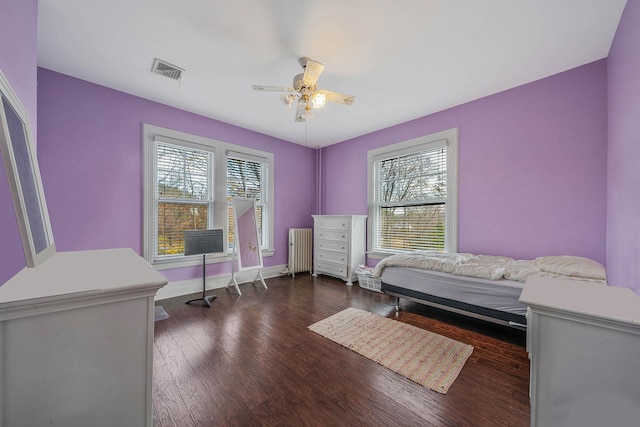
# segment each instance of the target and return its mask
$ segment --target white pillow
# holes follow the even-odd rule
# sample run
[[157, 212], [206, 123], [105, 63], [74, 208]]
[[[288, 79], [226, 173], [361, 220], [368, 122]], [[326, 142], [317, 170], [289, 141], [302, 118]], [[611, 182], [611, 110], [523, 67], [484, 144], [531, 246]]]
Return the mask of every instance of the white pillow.
[[540, 271], [553, 273], [568, 276], [602, 280], [606, 280], [606, 272], [604, 266], [597, 262], [588, 258], [573, 256], [546, 256], [537, 258], [531, 264]]

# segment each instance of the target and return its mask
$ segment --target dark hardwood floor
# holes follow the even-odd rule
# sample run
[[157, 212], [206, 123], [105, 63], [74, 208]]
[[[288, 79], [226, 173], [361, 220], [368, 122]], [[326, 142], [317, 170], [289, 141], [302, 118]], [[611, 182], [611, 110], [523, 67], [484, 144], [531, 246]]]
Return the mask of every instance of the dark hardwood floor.
[[[169, 319], [155, 322], [153, 393], [154, 426], [511, 426], [529, 426], [529, 363], [525, 349], [524, 332], [440, 311], [404, 300], [402, 313], [395, 315], [395, 298], [355, 287], [349, 288], [342, 281], [324, 276], [314, 278], [306, 274], [298, 274], [295, 279], [284, 276], [267, 280], [268, 290], [249, 284], [241, 285], [242, 297], [224, 289], [209, 291], [218, 295], [210, 310], [198, 304], [184, 305], [193, 295], [158, 301], [170, 315]], [[308, 330], [309, 325], [350, 306], [366, 310], [426, 329], [474, 346], [474, 351], [446, 396], [429, 390], [363, 357]]]

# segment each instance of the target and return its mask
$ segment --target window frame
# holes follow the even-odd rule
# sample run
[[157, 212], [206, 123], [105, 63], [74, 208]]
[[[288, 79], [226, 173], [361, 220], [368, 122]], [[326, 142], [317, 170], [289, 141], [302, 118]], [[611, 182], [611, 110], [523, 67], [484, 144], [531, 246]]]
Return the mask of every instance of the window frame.
[[458, 246], [458, 128], [453, 128], [447, 130], [405, 141], [374, 149], [368, 151], [368, 168], [367, 173], [368, 193], [368, 209], [369, 221], [367, 221], [367, 256], [379, 260], [402, 251], [379, 250], [374, 247], [378, 217], [376, 213], [378, 206], [376, 202], [377, 185], [375, 171], [375, 162], [395, 157], [407, 155], [443, 146], [447, 146], [447, 173], [447, 195], [445, 203], [445, 252], [457, 252]]
[[[271, 206], [273, 204], [271, 194], [272, 193], [273, 179], [272, 166], [265, 157], [253, 155], [247, 152], [240, 152], [236, 150], [226, 150], [225, 163], [227, 167], [226, 177], [228, 177], [228, 164], [230, 159], [245, 161], [256, 163], [266, 164], [268, 169], [266, 176], [267, 185], [266, 189], [261, 187], [261, 200], [256, 202], [256, 208], [260, 207], [263, 217], [267, 219], [265, 228], [265, 224], [261, 224], [259, 235], [262, 244], [261, 249], [264, 250], [269, 248], [269, 242], [273, 242], [273, 222]], [[236, 196], [230, 196], [228, 190], [228, 179], [225, 183], [227, 203], [227, 209], [230, 209], [232, 204], [231, 198]], [[227, 224], [227, 232], [231, 224]], [[225, 239], [225, 244], [229, 241]]]
[[[223, 230], [223, 242], [227, 242], [228, 238], [227, 201], [227, 159], [229, 153], [257, 159], [266, 164], [268, 169], [267, 198], [267, 234], [268, 242], [262, 250], [262, 257], [272, 256], [275, 252], [273, 232], [274, 222], [274, 155], [271, 153], [174, 130], [143, 123], [143, 153], [144, 161], [143, 184], [143, 257], [158, 270], [198, 265], [202, 264], [202, 257], [198, 255], [185, 256], [181, 255], [158, 257], [154, 248], [155, 218], [156, 140], [162, 142], [184, 147], [207, 151], [213, 153], [213, 187], [209, 189], [213, 196], [213, 222], [209, 217], [208, 222], [210, 228], [219, 228]], [[206, 256], [207, 263], [229, 262], [234, 258], [232, 252], [211, 253]]]

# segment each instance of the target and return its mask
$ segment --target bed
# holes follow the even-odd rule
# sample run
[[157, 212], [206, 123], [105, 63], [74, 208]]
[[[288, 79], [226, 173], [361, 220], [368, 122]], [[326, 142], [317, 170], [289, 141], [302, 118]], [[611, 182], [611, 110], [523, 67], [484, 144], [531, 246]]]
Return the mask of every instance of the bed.
[[432, 251], [417, 251], [412, 253], [394, 255], [384, 259], [372, 270], [372, 275], [381, 279], [381, 291], [397, 298], [396, 309], [400, 311], [400, 299], [403, 298], [492, 322], [522, 329], [526, 327], [527, 306], [519, 302], [520, 295], [527, 278], [532, 276], [555, 277], [578, 280], [597, 285], [606, 285], [606, 275], [604, 267], [595, 261], [587, 258], [571, 256], [554, 256], [540, 257], [533, 260], [521, 260], [505, 257], [459, 253], [452, 254]]

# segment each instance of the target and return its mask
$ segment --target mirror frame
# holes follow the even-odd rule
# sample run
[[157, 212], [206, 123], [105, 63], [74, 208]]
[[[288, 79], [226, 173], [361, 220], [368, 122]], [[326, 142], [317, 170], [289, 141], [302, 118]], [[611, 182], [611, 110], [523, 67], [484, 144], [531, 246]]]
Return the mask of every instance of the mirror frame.
[[[56, 251], [38, 163], [28, 118], [26, 111], [4, 75], [0, 69], [0, 147], [22, 241], [27, 267], [35, 267], [54, 255]], [[8, 119], [7, 112], [10, 108], [15, 116]], [[16, 134], [18, 125], [22, 127], [20, 136]]]

